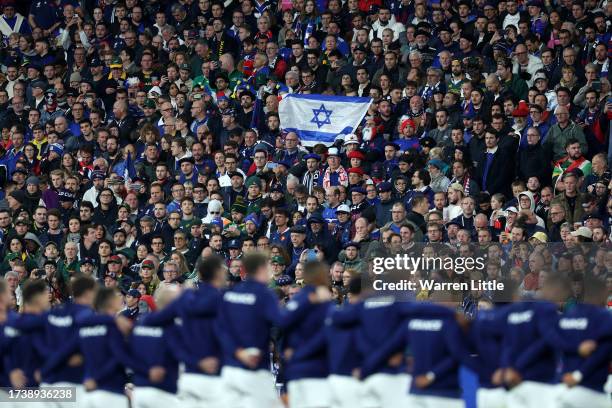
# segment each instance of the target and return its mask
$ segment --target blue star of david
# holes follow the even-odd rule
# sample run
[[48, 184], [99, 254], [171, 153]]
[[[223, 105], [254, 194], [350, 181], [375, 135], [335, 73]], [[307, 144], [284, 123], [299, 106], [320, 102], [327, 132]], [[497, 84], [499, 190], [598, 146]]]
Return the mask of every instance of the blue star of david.
[[[329, 110], [328, 111], [325, 107], [323, 103], [319, 109], [312, 109], [314, 115], [310, 122], [312, 123], [316, 123], [319, 129], [320, 128], [326, 124], [331, 124], [330, 117], [331, 116], [333, 111]], [[324, 119], [320, 119], [318, 115], [325, 115]]]

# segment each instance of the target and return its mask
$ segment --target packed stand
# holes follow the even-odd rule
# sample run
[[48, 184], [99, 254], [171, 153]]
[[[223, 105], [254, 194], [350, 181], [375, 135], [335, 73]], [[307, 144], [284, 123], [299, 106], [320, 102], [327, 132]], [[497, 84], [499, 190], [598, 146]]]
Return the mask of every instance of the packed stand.
[[[443, 282], [507, 280], [524, 296], [540, 296], [550, 275], [571, 280], [572, 289], [565, 300], [569, 306], [584, 300], [585, 279], [597, 279], [611, 296], [612, 177], [610, 56], [612, 3], [593, 1], [415, 1], [322, 0], [214, 2], [189, 0], [172, 3], [130, 0], [124, 2], [59, 0], [21, 1], [1, 0], [0, 149], [0, 271], [8, 288], [7, 308], [16, 312], [37, 295], [36, 289], [25, 290], [29, 283], [43, 281], [53, 308], [74, 303], [73, 280], [87, 276], [122, 293], [121, 305], [112, 305], [111, 292], [101, 292], [100, 308], [118, 311], [131, 321], [140, 321], [163, 305], [165, 289], [197, 287], [202, 285], [201, 264], [221, 256], [228, 271], [224, 277], [230, 287], [249, 281], [243, 260], [247, 253], [266, 253], [271, 268], [267, 284], [284, 304], [308, 287], [304, 274], [308, 262], [326, 261], [333, 301], [344, 304], [350, 300], [350, 281], [369, 277], [374, 259], [404, 254], [435, 256], [486, 257], [486, 271], [438, 270], [422, 275]], [[306, 146], [303, 134], [284, 131], [278, 107], [287, 93], [371, 98], [371, 105], [357, 132], [338, 136], [332, 145]], [[453, 292], [453, 300], [467, 316], [476, 318], [481, 304], [496, 303], [493, 293], [468, 291]], [[284, 383], [278, 349], [271, 362], [264, 359]], [[436, 300], [433, 292], [421, 289], [415, 298]], [[92, 324], [111, 325], [101, 317]], [[210, 360], [206, 370], [219, 371]]]

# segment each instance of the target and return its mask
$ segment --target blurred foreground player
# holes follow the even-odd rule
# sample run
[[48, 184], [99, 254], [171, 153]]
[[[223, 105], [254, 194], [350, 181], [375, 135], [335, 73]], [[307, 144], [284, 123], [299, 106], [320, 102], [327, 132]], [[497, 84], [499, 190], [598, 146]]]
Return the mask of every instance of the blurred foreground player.
[[285, 373], [288, 383], [289, 406], [293, 408], [323, 408], [332, 406], [329, 385], [327, 378], [329, 373], [327, 361], [327, 350], [325, 338], [324, 324], [330, 303], [327, 299], [332, 299], [329, 290], [329, 268], [325, 263], [315, 261], [306, 263], [303, 270], [304, 286], [291, 300], [283, 311], [280, 326], [284, 330], [284, 334], [286, 366]]
[[[165, 328], [178, 330], [177, 339], [178, 343], [172, 350], [185, 365], [185, 370], [181, 374], [178, 380], [178, 397], [182, 407], [192, 408], [201, 407], [213, 408], [222, 407], [223, 399], [222, 385], [220, 374], [221, 348], [218, 337], [217, 324], [217, 317], [222, 295], [221, 289], [226, 285], [226, 271], [223, 258], [215, 256], [209, 256], [201, 261], [198, 271], [200, 280], [197, 289], [188, 289], [182, 292], [179, 298], [175, 300], [157, 313], [149, 314], [143, 318], [143, 324], [150, 325], [161, 325]], [[176, 319], [180, 319], [180, 325], [175, 325]]]
[[612, 316], [609, 311], [605, 309], [607, 293], [605, 283], [595, 278], [586, 278], [584, 286], [584, 303], [579, 303], [568, 309], [560, 318], [555, 328], [556, 334], [546, 337], [551, 346], [561, 350], [561, 380], [563, 384], [558, 403], [562, 408], [612, 408], [611, 396], [604, 393], [604, 386], [608, 378], [609, 369], [612, 358]]
[[129, 406], [124, 387], [128, 380], [126, 373], [126, 368], [129, 359], [124, 339], [116, 324], [114, 319], [123, 307], [123, 300], [119, 291], [115, 288], [100, 288], [96, 295], [94, 306], [97, 313], [86, 317], [79, 321], [79, 343], [84, 362], [84, 387], [87, 392], [78, 407], [89, 408], [125, 408]]
[[360, 382], [354, 374], [361, 364], [361, 356], [356, 344], [357, 328], [353, 326], [346, 327], [333, 324], [335, 315], [351, 314], [357, 306], [360, 299], [362, 277], [356, 276], [349, 282], [348, 301], [341, 306], [334, 306], [330, 309], [328, 318], [326, 320], [326, 336], [328, 351], [329, 375], [328, 379], [332, 398], [332, 407], [345, 408], [361, 407], [362, 400], [360, 396], [362, 391]]
[[7, 357], [5, 361], [12, 388], [37, 387], [40, 381], [40, 369], [43, 363], [44, 353], [44, 346], [42, 342], [42, 331], [44, 324], [45, 312], [50, 308], [47, 283], [42, 280], [36, 280], [25, 283], [23, 290], [23, 306], [20, 314], [12, 314], [5, 327], [4, 332], [6, 342]]
[[224, 294], [219, 319], [221, 342], [223, 346], [224, 364], [221, 374], [225, 389], [225, 401], [223, 406], [227, 408], [247, 407], [252, 408], [277, 408], [282, 406], [274, 385], [274, 379], [270, 371], [270, 331], [279, 321], [279, 311], [277, 297], [267, 286], [271, 276], [268, 266], [268, 259], [264, 254], [254, 253], [244, 257], [243, 264], [246, 274], [246, 280], [238, 284]]
[[49, 352], [41, 371], [42, 382], [51, 386], [62, 387], [76, 387], [76, 402], [49, 402], [47, 407], [70, 408], [76, 408], [78, 403], [84, 395], [84, 390], [82, 385], [83, 375], [83, 357], [79, 349], [78, 327], [77, 322], [89, 315], [93, 314], [93, 306], [96, 290], [96, 281], [89, 277], [81, 276], [73, 279], [70, 284], [73, 302], [63, 304], [59, 307], [52, 309], [46, 317], [44, 339], [46, 347]]
[[[133, 378], [134, 387], [131, 408], [148, 408], [161, 407], [168, 408], [177, 407], [179, 402], [176, 396], [179, 365], [175, 351], [181, 349], [182, 345], [177, 340], [177, 326], [154, 326], [139, 322], [134, 328], [129, 339], [130, 353], [134, 358], [144, 363], [145, 371], [135, 371]], [[156, 294], [156, 303], [158, 310], [162, 310], [174, 299], [180, 294], [177, 286], [168, 286], [160, 289]]]

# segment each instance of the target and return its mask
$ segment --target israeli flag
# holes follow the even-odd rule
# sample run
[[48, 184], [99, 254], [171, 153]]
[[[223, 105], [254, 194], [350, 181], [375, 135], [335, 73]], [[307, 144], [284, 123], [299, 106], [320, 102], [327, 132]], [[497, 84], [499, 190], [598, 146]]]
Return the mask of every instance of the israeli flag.
[[294, 132], [299, 136], [303, 146], [313, 146], [319, 143], [327, 145], [332, 145], [337, 136], [353, 133], [366, 114], [371, 102], [371, 98], [308, 94], [286, 94], [279, 104], [279, 112], [281, 127], [288, 132]]

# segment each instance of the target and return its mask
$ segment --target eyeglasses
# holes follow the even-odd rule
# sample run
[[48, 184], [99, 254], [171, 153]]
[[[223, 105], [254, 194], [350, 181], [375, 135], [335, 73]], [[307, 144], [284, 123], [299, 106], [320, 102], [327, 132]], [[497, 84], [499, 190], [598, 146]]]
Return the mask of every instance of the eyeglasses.
[[172, 270], [165, 269], [164, 268], [163, 273], [175, 273], [176, 271], [172, 269]]
[[216, 212], [213, 211], [209, 212], [210, 214], [215, 215], [219, 215], [220, 213], [221, 212]]

